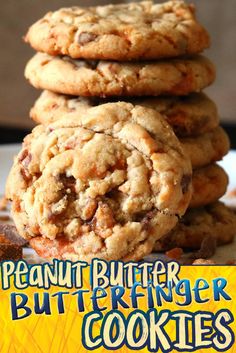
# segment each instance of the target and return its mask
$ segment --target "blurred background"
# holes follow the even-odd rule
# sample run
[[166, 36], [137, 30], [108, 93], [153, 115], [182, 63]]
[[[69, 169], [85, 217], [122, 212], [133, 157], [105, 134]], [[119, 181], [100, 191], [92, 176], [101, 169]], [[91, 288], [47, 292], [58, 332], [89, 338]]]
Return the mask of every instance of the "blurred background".
[[[24, 68], [26, 63], [33, 54], [33, 50], [23, 42], [22, 38], [31, 24], [41, 17], [47, 12], [65, 6], [79, 5], [86, 6], [98, 4], [115, 3], [119, 3], [123, 1], [88, 0], [84, 1], [72, 0], [52, 0], [48, 1], [42, 0], [10, 0], [1, 2], [0, 23], [0, 40], [2, 48], [0, 58], [0, 143], [17, 142], [21, 141], [23, 137], [32, 127], [33, 123], [29, 118], [29, 110], [35, 99], [39, 96], [39, 92], [29, 85], [24, 78]], [[213, 86], [205, 90], [217, 103], [223, 125], [230, 135], [232, 147], [236, 148], [236, 117], [235, 117], [236, 95], [236, 0], [230, 0], [224, 1], [220, 0], [194, 0], [190, 2], [196, 4], [198, 19], [209, 30], [212, 40], [212, 47], [204, 53], [211, 58], [217, 67], [217, 79]]]

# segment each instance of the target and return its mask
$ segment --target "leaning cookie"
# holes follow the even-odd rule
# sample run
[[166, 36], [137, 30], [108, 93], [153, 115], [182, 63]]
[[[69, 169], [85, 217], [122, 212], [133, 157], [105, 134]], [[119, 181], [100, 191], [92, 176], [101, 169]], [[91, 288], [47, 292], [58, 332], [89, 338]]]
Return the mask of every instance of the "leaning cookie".
[[191, 161], [192, 165], [194, 169], [200, 168], [212, 163], [219, 161], [229, 152], [230, 147], [230, 143], [229, 138], [227, 134], [224, 129], [219, 126], [210, 132], [194, 137], [189, 137], [181, 138], [180, 140], [184, 149], [186, 153], [189, 157]]
[[165, 251], [177, 247], [191, 249], [199, 249], [205, 238], [211, 237], [216, 240], [218, 246], [229, 243], [233, 241], [234, 236], [236, 236], [236, 214], [221, 202], [217, 202], [215, 203], [201, 208], [189, 210], [187, 212], [174, 229], [167, 235], [158, 241], [155, 245], [155, 251]]
[[[166, 118], [168, 122], [173, 128], [177, 136], [183, 137], [200, 135], [213, 130], [219, 125], [219, 118], [216, 105], [209, 97], [202, 93], [194, 93], [187, 96], [152, 97], [140, 98], [128, 98], [128, 101], [133, 104], [137, 104], [155, 109]], [[76, 120], [76, 115], [94, 106], [107, 103], [106, 99], [94, 97], [73, 97], [59, 94], [49, 91], [43, 91], [42, 93], [35, 103], [30, 113], [32, 119], [38, 123], [48, 125], [66, 116], [73, 116]], [[124, 100], [124, 98], [109, 98], [109, 100], [115, 101]]]
[[163, 57], [170, 57], [196, 53], [200, 52], [209, 46], [209, 37], [206, 31], [196, 20], [193, 6], [186, 4], [182, 1], [170, 1], [163, 4], [154, 4], [150, 0], [145, 2], [83, 8], [79, 7], [63, 8], [57, 11], [48, 13], [40, 20], [30, 27], [25, 39], [35, 50], [54, 55], [67, 55], [74, 58], [123, 60], [138, 59], [157, 59]]
[[215, 202], [222, 197], [225, 193], [227, 189], [228, 183], [228, 176], [222, 167], [216, 164], [213, 164], [196, 170], [194, 170], [193, 176], [193, 193], [192, 198], [190, 203], [190, 207], [193, 208], [204, 206]]
[[62, 119], [47, 127], [40, 125], [25, 139], [22, 150], [16, 158], [7, 183], [6, 196], [13, 201], [12, 210], [13, 219], [20, 235], [30, 240], [31, 244], [41, 256], [74, 260], [78, 259], [90, 261], [95, 257], [106, 259], [138, 260], [152, 251], [155, 241], [170, 231], [185, 212], [191, 199], [191, 165], [173, 131], [163, 118], [154, 110], [121, 102], [101, 105], [90, 109], [76, 119]]
[[211, 61], [202, 56], [196, 56], [185, 58], [172, 59], [167, 61], [131, 62], [94, 61], [74, 60], [66, 56], [62, 57], [55, 57], [42, 53], [37, 53], [28, 63], [25, 70], [25, 76], [33, 86], [37, 88], [50, 90], [58, 93], [81, 96], [97, 96], [101, 97], [110, 96], [137, 96], [184, 95], [194, 92], [198, 92], [213, 82], [215, 78], [215, 69]]

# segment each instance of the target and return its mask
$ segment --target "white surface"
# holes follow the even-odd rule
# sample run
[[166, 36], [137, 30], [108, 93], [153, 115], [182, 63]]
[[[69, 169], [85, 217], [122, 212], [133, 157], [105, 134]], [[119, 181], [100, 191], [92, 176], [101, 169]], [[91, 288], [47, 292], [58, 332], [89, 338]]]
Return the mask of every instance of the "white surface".
[[[16, 144], [12, 145], [4, 145], [0, 146], [0, 195], [4, 195], [5, 184], [9, 171], [12, 165], [14, 156], [17, 154], [21, 147], [21, 144]], [[231, 151], [219, 164], [225, 169], [229, 176], [229, 181], [230, 179], [228, 190], [226, 194], [222, 200], [228, 205], [236, 207], [236, 197], [230, 197], [230, 191], [236, 190], [236, 151]], [[234, 242], [235, 243], [224, 246], [217, 248], [217, 251], [213, 258], [217, 263], [224, 263], [228, 260], [232, 259], [236, 259], [236, 238]], [[40, 260], [32, 249], [24, 249], [24, 257], [30, 262], [40, 262]], [[151, 260], [155, 260], [156, 256], [157, 255], [153, 254], [148, 257], [150, 261]], [[162, 254], [158, 254], [158, 259], [166, 257]]]
[[229, 184], [228, 189], [226, 194], [222, 199], [227, 205], [231, 206], [236, 207], [236, 194], [234, 198], [233, 197], [229, 197], [230, 191], [235, 190], [236, 190], [236, 150], [231, 150], [229, 154], [222, 160], [224, 161], [219, 162], [219, 166], [220, 165], [225, 169], [229, 176]]

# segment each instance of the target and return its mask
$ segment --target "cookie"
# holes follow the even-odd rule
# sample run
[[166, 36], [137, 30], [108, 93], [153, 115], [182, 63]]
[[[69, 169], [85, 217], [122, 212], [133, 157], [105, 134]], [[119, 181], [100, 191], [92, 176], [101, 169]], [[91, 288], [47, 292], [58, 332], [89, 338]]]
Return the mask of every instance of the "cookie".
[[174, 229], [167, 235], [158, 241], [155, 245], [155, 251], [165, 251], [172, 248], [178, 247], [186, 249], [199, 249], [205, 238], [211, 237], [216, 240], [218, 246], [232, 242], [234, 237], [236, 234], [236, 215], [226, 206], [222, 202], [217, 202], [210, 205], [200, 208], [188, 210], [187, 212]]
[[[204, 94], [195, 94], [191, 97], [167, 97], [140, 99], [132, 99], [132, 103], [138, 103], [143, 106], [149, 107], [156, 110], [167, 117], [167, 121], [171, 124], [178, 136], [185, 135], [186, 131], [194, 133], [194, 127], [199, 126], [199, 130], [195, 129], [195, 133], [209, 129], [218, 123], [217, 115], [214, 103], [208, 99]], [[70, 120], [71, 119], [76, 121], [82, 113], [83, 114], [94, 105], [99, 105], [103, 100], [95, 98], [86, 98], [82, 97], [72, 98], [47, 91], [44, 91], [31, 111], [31, 116], [37, 121], [46, 124], [51, 121], [56, 121], [62, 118]], [[211, 131], [198, 136], [181, 138], [181, 142], [192, 163], [193, 168], [200, 168], [213, 162], [220, 160], [229, 150], [230, 146], [228, 136], [220, 126]], [[201, 109], [196, 108], [191, 120], [191, 105], [194, 112], [194, 103], [202, 99]], [[204, 109], [209, 107], [209, 120], [206, 120], [207, 112], [204, 113]], [[202, 116], [202, 123], [199, 122]], [[181, 111], [184, 114], [181, 116]], [[204, 120], [206, 125], [203, 125]]]
[[186, 153], [189, 157], [191, 159], [192, 165], [194, 169], [199, 168], [220, 160], [227, 154], [230, 148], [230, 142], [227, 133], [220, 127], [218, 127], [212, 131], [196, 137], [182, 138], [180, 140]]
[[[194, 93], [190, 95], [179, 97], [173, 96], [165, 97], [131, 98], [127, 99], [133, 104], [137, 104], [155, 109], [166, 118], [168, 122], [173, 128], [176, 134], [182, 137], [203, 134], [212, 130], [218, 126], [219, 120], [217, 108], [214, 102], [203, 93]], [[80, 114], [90, 108], [90, 107], [106, 103], [106, 99], [87, 97], [73, 97], [59, 94], [49, 91], [43, 91], [43, 92], [35, 103], [30, 113], [32, 119], [38, 123], [49, 124], [66, 116], [72, 116], [76, 119], [76, 115]], [[112, 99], [115, 101], [123, 99], [116, 99]]]
[[198, 207], [206, 205], [212, 203], [216, 201], [224, 195], [227, 189], [228, 183], [228, 177], [225, 171], [217, 164], [213, 164], [206, 167], [200, 169], [194, 170], [193, 177], [193, 193], [191, 202], [189, 207]]
[[198, 92], [213, 82], [215, 78], [215, 70], [213, 64], [206, 58], [202, 56], [195, 56], [187, 58], [180, 58], [167, 61], [137, 62], [123, 62], [95, 61], [73, 60], [67, 56], [61, 57], [55, 57], [42, 53], [37, 53], [28, 63], [25, 70], [25, 76], [35, 88], [45, 89], [64, 94], [83, 96], [133, 96], [184, 95], [194, 92]]
[[41, 256], [74, 260], [78, 259], [90, 261], [95, 257], [106, 259], [138, 260], [151, 251], [156, 240], [173, 228], [179, 216], [183, 215], [190, 201], [192, 192], [191, 183], [191, 165], [173, 131], [159, 113], [151, 109], [126, 103], [109, 103], [90, 109], [78, 119], [63, 119], [46, 127], [39, 124], [25, 140], [22, 149], [16, 159], [7, 182], [6, 196], [13, 201], [12, 210], [13, 219], [20, 235], [30, 240], [30, 244], [36, 249]]
[[122, 60], [139, 59], [156, 59], [164, 57], [173, 57], [188, 54], [199, 53], [210, 45], [210, 40], [207, 32], [196, 20], [193, 6], [186, 4], [182, 1], [170, 1], [163, 4], [154, 4], [150, 0], [145, 2], [83, 8], [79, 7], [63, 8], [57, 11], [49, 13], [30, 27], [25, 39], [36, 51], [45, 52], [52, 55], [67, 55], [74, 58]]

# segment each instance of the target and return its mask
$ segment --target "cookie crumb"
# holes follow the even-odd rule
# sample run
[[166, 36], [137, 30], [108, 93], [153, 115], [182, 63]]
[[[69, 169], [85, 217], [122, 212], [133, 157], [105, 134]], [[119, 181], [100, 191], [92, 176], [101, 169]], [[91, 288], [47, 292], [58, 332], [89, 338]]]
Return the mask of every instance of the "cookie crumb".
[[207, 259], [211, 257], [215, 254], [216, 248], [216, 238], [210, 235], [204, 238], [201, 244], [201, 246], [199, 250], [191, 255], [193, 259], [196, 259], [200, 258]]
[[179, 260], [183, 254], [183, 249], [181, 248], [174, 248], [170, 250], [165, 253], [166, 256], [170, 258], [175, 260]]
[[228, 265], [235, 265], [236, 264], [236, 260], [232, 259], [231, 260], [227, 260], [225, 264]]

